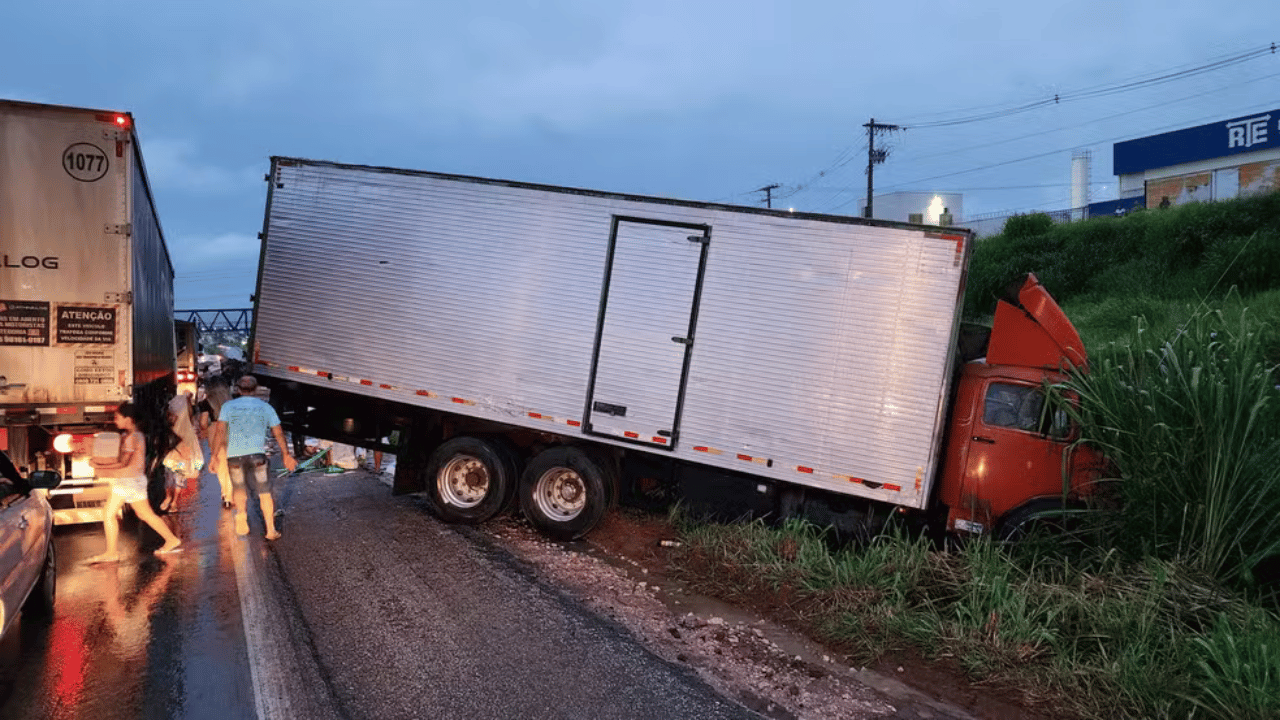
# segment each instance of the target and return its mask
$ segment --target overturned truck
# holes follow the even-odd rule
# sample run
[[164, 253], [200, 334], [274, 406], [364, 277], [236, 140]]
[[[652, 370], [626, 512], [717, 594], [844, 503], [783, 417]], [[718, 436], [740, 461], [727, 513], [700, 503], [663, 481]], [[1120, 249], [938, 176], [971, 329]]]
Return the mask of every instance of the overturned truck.
[[1062, 413], [1043, 413], [1043, 384], [1086, 360], [1080, 338], [1034, 277], [999, 310], [986, 362], [960, 357], [960, 315], [972, 237], [962, 230], [610, 193], [462, 176], [277, 157], [272, 158], [250, 358], [289, 431], [397, 453], [395, 491], [425, 492], [437, 516], [452, 522], [480, 523], [516, 503], [537, 527], [556, 538], [577, 538], [588, 532], [623, 493], [675, 487], [690, 503], [736, 514], [799, 515], [865, 533], [897, 510], [964, 532], [1006, 531], [1009, 524], [1087, 497], [1098, 459], [1070, 443], [1074, 431]]

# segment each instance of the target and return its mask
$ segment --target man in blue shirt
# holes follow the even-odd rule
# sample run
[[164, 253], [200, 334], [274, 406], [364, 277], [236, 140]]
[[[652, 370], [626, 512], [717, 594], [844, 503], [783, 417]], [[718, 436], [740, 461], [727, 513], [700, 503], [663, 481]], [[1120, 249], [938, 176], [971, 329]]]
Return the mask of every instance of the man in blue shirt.
[[298, 466], [285, 440], [278, 415], [272, 406], [256, 397], [257, 379], [250, 375], [244, 375], [236, 382], [241, 396], [223, 404], [217, 421], [218, 431], [214, 434], [220, 448], [224, 448], [228, 471], [233, 488], [233, 500], [236, 508], [235, 523], [237, 535], [247, 535], [249, 531], [246, 509], [246, 479], [252, 475], [254, 488], [257, 492], [266, 527], [265, 539], [274, 540], [281, 536], [274, 523], [274, 505], [265, 449], [267, 431], [271, 432], [282, 451], [285, 468], [292, 471]]

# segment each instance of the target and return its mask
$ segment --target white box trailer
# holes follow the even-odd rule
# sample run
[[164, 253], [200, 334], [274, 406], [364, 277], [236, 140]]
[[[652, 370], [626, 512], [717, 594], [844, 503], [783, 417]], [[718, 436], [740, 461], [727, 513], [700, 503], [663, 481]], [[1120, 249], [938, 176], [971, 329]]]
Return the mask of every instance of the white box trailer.
[[0, 444], [18, 465], [32, 469], [56, 469], [71, 477], [52, 497], [57, 522], [99, 521], [104, 485], [93, 481], [87, 452], [58, 452], [52, 439], [63, 432], [79, 437], [78, 448], [98, 429], [112, 429], [112, 412], [122, 402], [132, 400], [153, 408], [171, 390], [174, 377], [173, 272], [144, 167], [132, 116], [124, 112], [0, 101], [0, 308]]
[[[411, 416], [413, 407], [438, 413], [445, 428], [431, 444], [456, 434], [465, 417], [540, 434], [549, 443], [643, 454], [733, 473], [911, 508], [926, 507], [940, 458], [971, 235], [964, 231], [419, 172], [278, 157], [272, 160], [252, 342], [255, 373], [289, 392], [273, 394], [299, 429], [366, 446], [384, 431], [359, 433], [354, 424]], [[466, 482], [439, 478], [439, 503], [467, 509]], [[402, 435], [398, 451], [412, 454], [417, 439]], [[422, 465], [400, 462], [397, 473], [422, 472]], [[410, 489], [414, 479], [397, 477], [397, 488]], [[326, 422], [302, 421], [306, 414], [326, 416]]]

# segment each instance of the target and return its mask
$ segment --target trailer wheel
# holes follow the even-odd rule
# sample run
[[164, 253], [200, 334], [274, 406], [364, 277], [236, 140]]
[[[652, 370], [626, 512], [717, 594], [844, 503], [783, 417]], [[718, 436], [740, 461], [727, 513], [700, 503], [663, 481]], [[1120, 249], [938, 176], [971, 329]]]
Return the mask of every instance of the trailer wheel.
[[504, 509], [512, 498], [517, 474], [514, 458], [502, 443], [482, 438], [462, 436], [453, 438], [439, 445], [429, 458], [427, 465], [427, 492], [433, 511], [442, 520], [452, 523], [478, 524], [488, 520]]
[[580, 448], [560, 446], [543, 451], [531, 460], [522, 475], [520, 487], [520, 503], [525, 516], [543, 533], [561, 540], [577, 539], [587, 534], [603, 517], [616, 490], [614, 480], [602, 464]]

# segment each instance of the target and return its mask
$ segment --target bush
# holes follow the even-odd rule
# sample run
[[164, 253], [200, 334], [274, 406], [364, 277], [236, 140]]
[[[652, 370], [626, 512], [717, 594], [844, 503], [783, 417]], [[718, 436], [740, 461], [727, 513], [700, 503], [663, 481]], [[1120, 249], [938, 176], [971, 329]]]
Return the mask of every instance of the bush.
[[1280, 287], [1280, 192], [1263, 196], [1213, 203], [1197, 203], [1156, 212], [1142, 210], [1117, 219], [1112, 217], [1056, 225], [1044, 214], [1009, 217], [1002, 234], [979, 240], [971, 263], [965, 309], [966, 319], [978, 320], [991, 314], [995, 299], [1009, 283], [1033, 271], [1059, 303], [1082, 297], [1138, 292], [1155, 298], [1199, 300], [1223, 296], [1232, 285], [1245, 295]]
[[1013, 238], [1023, 238], [1037, 236], [1048, 232], [1054, 226], [1054, 222], [1049, 215], [1041, 213], [1015, 215], [1007, 219], [1002, 231], [1003, 235]]

